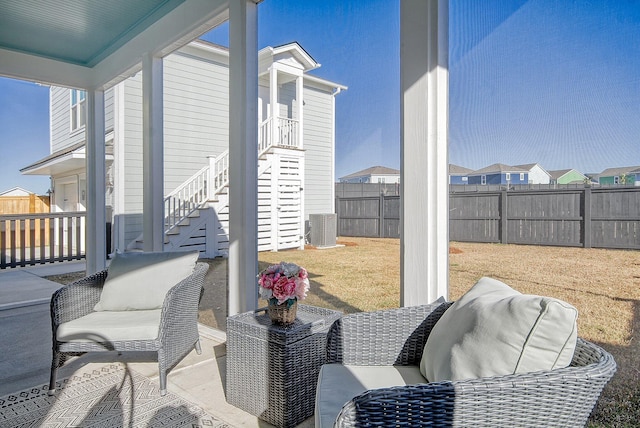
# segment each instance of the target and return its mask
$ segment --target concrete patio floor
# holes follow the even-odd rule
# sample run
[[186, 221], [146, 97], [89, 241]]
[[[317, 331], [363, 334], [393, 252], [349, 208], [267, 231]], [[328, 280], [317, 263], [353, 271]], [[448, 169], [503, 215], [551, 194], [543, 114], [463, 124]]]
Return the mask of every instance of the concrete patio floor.
[[[0, 362], [0, 396], [48, 382], [51, 359], [51, 331], [49, 313], [50, 295], [61, 286], [41, 277], [84, 269], [84, 262], [72, 262], [0, 271], [0, 351], [2, 355]], [[203, 353], [199, 356], [193, 350], [168, 374], [168, 390], [197, 405], [215, 417], [234, 427], [271, 427], [272, 425], [227, 403], [225, 398], [226, 350], [224, 333], [201, 324], [200, 333]], [[106, 364], [116, 361], [125, 363], [129, 368], [155, 381], [158, 377], [157, 362], [142, 362], [144, 355], [130, 356], [119, 356], [115, 353], [106, 352], [78, 357], [61, 368], [58, 373], [58, 378], [67, 377], [90, 364]], [[297, 426], [305, 428], [314, 426], [313, 416]]]

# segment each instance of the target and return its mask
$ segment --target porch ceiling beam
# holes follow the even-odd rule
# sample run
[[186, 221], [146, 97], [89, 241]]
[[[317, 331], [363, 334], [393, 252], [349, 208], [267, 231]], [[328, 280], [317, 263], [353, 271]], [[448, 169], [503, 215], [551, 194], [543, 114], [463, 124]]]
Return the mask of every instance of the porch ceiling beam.
[[257, 240], [257, 166], [258, 116], [257, 111], [258, 89], [257, 6], [253, 0], [238, 0], [230, 2], [229, 13], [230, 17], [229, 34], [230, 51], [229, 148], [229, 232], [229, 274], [228, 316], [257, 308], [257, 293], [256, 276], [258, 272]]
[[400, 7], [401, 119], [401, 287], [401, 306], [410, 306], [429, 303], [441, 296], [448, 298], [448, 0], [401, 0]]

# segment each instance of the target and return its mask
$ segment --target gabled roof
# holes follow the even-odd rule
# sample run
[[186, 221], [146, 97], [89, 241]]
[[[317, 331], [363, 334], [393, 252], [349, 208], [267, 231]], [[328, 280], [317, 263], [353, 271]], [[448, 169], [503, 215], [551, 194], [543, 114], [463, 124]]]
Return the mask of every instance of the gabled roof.
[[464, 167], [453, 164], [449, 164], [449, 174], [452, 175], [465, 175], [472, 172], [474, 170]]
[[606, 169], [599, 174], [599, 177], [603, 177], [618, 176], [625, 174], [628, 174], [634, 172], [639, 169], [640, 169], [640, 166], [631, 166], [627, 167], [620, 167], [610, 168]]
[[526, 169], [524, 170], [530, 171], [534, 166], [539, 165], [536, 163], [529, 163], [531, 164], [514, 165], [514, 167], [519, 168]]
[[528, 172], [528, 170], [500, 163], [497, 163], [486, 167], [472, 172], [468, 175], [478, 175], [482, 174], [514, 172], [515, 173]]
[[339, 178], [341, 179], [345, 179], [365, 176], [376, 175], [399, 175], [400, 171], [399, 170], [381, 166], [375, 166]]
[[558, 170], [548, 171], [550, 175], [553, 179], [558, 179], [563, 176], [567, 174], [572, 171], [574, 170], [572, 169], [561, 169], [563, 170]]
[[31, 192], [21, 187], [17, 186], [10, 189], [0, 192], [0, 196], [4, 196], [13, 193], [15, 193], [30, 194], [35, 192]]

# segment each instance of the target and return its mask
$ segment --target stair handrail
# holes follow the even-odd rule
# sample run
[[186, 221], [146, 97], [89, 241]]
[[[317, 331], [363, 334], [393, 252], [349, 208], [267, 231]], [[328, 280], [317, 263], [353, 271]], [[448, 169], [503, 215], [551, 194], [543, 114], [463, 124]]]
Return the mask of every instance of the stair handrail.
[[165, 234], [173, 229], [185, 218], [192, 214], [204, 204], [209, 199], [208, 190], [209, 172], [210, 166], [208, 165], [201, 169], [174, 190], [164, 198], [165, 228]]

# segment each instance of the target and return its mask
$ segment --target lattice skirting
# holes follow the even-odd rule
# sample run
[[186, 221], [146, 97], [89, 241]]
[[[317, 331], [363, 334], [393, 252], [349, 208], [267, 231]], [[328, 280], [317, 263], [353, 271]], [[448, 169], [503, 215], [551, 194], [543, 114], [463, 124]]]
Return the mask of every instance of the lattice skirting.
[[158, 384], [120, 364], [112, 364], [87, 371], [59, 381], [59, 389], [55, 397], [47, 394], [48, 384], [38, 386], [0, 397], [0, 427], [6, 427], [124, 427], [229, 427], [197, 406], [169, 392], [164, 397], [160, 395]]

